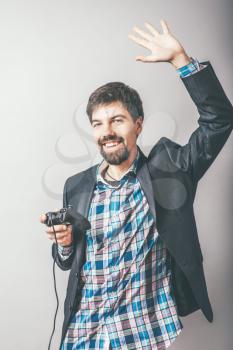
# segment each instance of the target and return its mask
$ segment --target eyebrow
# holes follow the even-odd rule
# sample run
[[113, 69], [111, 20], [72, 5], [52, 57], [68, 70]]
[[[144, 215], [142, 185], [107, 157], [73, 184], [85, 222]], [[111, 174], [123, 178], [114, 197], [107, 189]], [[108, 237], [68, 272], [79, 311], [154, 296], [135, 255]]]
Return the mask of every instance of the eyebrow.
[[[128, 118], [124, 115], [120, 114], [119, 114], [117, 115], [116, 115], [110, 118], [110, 120], [114, 120], [113, 119], [121, 117], [121, 118], [126, 119]], [[98, 119], [92, 119], [92, 124], [94, 122], [98, 122], [102, 120]]]

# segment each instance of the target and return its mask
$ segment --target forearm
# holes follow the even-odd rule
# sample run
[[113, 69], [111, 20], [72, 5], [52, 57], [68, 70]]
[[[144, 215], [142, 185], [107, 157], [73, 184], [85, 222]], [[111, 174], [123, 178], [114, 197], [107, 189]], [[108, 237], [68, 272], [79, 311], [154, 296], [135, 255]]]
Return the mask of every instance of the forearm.
[[191, 135], [187, 144], [181, 147], [182, 157], [187, 163], [191, 163], [193, 179], [197, 183], [216, 158], [230, 135], [233, 127], [233, 107], [226, 95], [209, 61], [200, 63], [207, 66], [199, 72], [184, 78], [181, 78], [191, 98], [195, 104], [199, 114], [198, 122], [199, 126]]
[[215, 73], [209, 61], [199, 63], [206, 68], [197, 74], [193, 74], [187, 77], [181, 77], [181, 79], [188, 91], [191, 97], [197, 108], [200, 115], [199, 121], [205, 123], [214, 123], [218, 129], [222, 123], [223, 127], [228, 124], [232, 129], [233, 123], [233, 108], [231, 103], [226, 95], [224, 90]]

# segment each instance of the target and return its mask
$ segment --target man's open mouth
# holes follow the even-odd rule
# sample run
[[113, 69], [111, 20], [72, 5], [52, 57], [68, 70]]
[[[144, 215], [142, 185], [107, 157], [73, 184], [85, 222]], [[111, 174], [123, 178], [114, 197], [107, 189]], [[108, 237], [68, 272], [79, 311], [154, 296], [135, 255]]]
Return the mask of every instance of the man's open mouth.
[[107, 141], [109, 142], [105, 142], [103, 145], [105, 148], [110, 149], [116, 148], [120, 143], [121, 145], [121, 141]]

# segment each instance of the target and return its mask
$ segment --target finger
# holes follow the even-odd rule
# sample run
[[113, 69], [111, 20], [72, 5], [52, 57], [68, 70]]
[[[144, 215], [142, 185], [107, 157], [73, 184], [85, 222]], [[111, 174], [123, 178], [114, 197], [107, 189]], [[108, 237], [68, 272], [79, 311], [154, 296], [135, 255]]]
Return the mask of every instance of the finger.
[[145, 62], [146, 61], [146, 57], [142, 56], [137, 56], [136, 59], [137, 61], [141, 61]]
[[67, 230], [67, 226], [65, 225], [56, 225], [53, 227], [47, 227], [46, 231], [47, 233], [51, 233], [54, 232], [55, 229], [55, 232], [60, 232], [65, 231]]
[[48, 233], [47, 234], [48, 239], [53, 240], [55, 240], [54, 234]]
[[60, 245], [64, 247], [66, 246], [70, 246], [72, 243], [72, 241], [68, 239], [61, 239], [63, 240], [59, 240], [58, 243]]
[[[67, 236], [67, 234], [57, 232], [56, 235], [57, 240], [66, 238]], [[53, 233], [48, 233], [47, 235], [49, 239], [53, 240], [54, 238], [55, 240], [55, 234]]]
[[148, 22], [146, 22], [144, 23], [147, 28], [154, 36], [158, 36], [160, 34], [159, 31], [158, 31]]
[[130, 34], [129, 36], [128, 34], [128, 37], [138, 44], [144, 47], [145, 48], [149, 49], [149, 42], [147, 40], [141, 39]]
[[70, 224], [65, 225], [67, 226], [67, 232], [71, 233], [73, 229], [73, 226]]
[[137, 27], [136, 26], [132, 29], [137, 33], [143, 38], [149, 41], [151, 41], [153, 38], [151, 35], [143, 31]]
[[161, 19], [163, 20], [160, 20], [160, 21], [163, 31], [164, 34], [168, 34], [170, 31], [168, 26], [165, 20]]
[[49, 237], [49, 239], [53, 241], [54, 243], [58, 243], [59, 245], [66, 246], [70, 245], [72, 242], [73, 241], [69, 238], [65, 237], [61, 238], [57, 238], [57, 239], [56, 241], [55, 237], [51, 237], [53, 236]]

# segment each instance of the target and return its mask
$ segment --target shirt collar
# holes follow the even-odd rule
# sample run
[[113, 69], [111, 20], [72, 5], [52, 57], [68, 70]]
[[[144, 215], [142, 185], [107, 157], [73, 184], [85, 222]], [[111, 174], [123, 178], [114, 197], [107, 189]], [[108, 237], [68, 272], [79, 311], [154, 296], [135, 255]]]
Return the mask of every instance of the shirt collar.
[[[137, 167], [138, 163], [139, 157], [140, 156], [138, 146], [137, 147], [137, 153], [135, 158], [133, 162], [129, 168], [123, 176], [122, 174], [121, 180], [120, 178], [119, 183], [125, 176], [129, 176], [130, 174], [136, 176]], [[96, 173], [97, 184], [99, 182], [109, 185], [109, 183], [105, 181], [101, 174], [103, 171], [108, 165], [108, 164], [104, 159], [98, 164], [97, 168]]]

